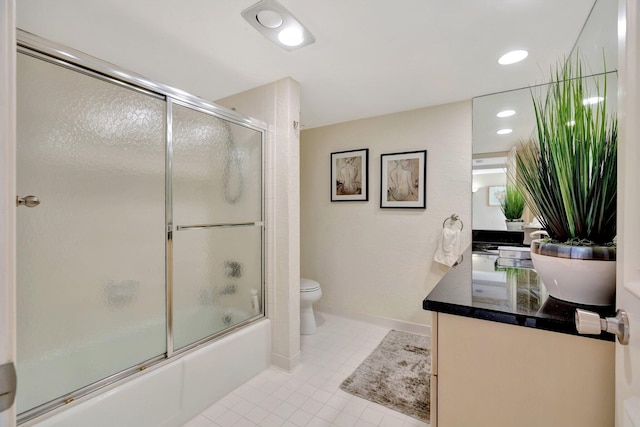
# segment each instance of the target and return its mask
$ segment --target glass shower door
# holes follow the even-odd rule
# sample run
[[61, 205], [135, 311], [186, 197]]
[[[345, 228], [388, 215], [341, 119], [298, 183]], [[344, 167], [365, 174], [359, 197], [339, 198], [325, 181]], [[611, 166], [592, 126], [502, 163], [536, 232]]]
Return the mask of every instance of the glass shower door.
[[22, 413], [158, 356], [166, 353], [165, 298], [165, 142], [166, 103], [162, 98], [21, 53], [18, 57], [17, 108], [17, 195], [38, 197], [41, 203], [36, 207], [17, 206], [17, 368], [19, 380], [17, 400], [18, 412]]
[[172, 144], [173, 244], [173, 348], [177, 350], [215, 334], [262, 313], [262, 133], [258, 131], [223, 120], [200, 110], [174, 103], [171, 108], [173, 128]]

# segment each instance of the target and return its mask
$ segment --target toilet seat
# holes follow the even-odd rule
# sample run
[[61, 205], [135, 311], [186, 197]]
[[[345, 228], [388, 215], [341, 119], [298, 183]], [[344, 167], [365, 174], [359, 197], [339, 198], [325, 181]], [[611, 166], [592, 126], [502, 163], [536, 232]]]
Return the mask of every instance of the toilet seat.
[[303, 277], [300, 281], [300, 292], [312, 292], [316, 291], [320, 289], [320, 285], [318, 282], [308, 279], [304, 279]]

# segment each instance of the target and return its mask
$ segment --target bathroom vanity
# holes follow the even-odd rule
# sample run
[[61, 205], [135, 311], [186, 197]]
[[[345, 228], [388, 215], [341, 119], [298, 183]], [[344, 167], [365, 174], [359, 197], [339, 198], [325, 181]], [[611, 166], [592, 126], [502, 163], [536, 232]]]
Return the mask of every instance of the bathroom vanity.
[[[484, 251], [473, 253], [470, 247], [464, 254], [461, 264], [449, 271], [423, 302], [423, 308], [432, 312], [431, 425], [443, 427], [474, 426], [510, 427], [559, 426], [614, 426], [614, 335], [585, 336], [577, 334], [574, 318], [575, 308], [584, 307], [550, 298], [534, 269], [497, 268], [498, 255]], [[588, 306], [589, 310], [599, 312], [601, 316], [613, 316], [615, 311], [614, 306], [600, 307]]]

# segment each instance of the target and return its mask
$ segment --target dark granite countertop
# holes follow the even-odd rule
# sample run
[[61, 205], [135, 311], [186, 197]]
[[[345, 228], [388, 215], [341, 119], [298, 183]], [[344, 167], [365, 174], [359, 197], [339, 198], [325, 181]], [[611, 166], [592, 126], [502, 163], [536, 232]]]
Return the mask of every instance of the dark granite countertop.
[[[602, 316], [615, 316], [615, 306], [585, 306], [559, 300], [548, 295], [543, 284], [534, 269], [497, 267], [498, 254], [490, 252], [472, 252], [470, 246], [463, 255], [461, 264], [449, 270], [423, 302], [423, 309], [431, 311], [480, 319], [568, 334], [577, 335], [574, 316], [576, 307], [597, 312]], [[610, 341], [614, 341], [614, 334], [604, 334], [598, 335], [580, 335], [586, 337]]]

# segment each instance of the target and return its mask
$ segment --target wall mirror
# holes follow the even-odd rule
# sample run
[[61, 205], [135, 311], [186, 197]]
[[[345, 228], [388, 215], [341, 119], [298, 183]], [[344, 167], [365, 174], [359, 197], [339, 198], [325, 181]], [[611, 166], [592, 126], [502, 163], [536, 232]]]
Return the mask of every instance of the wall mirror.
[[[474, 241], [492, 239], [486, 236], [499, 236], [507, 233], [505, 218], [496, 199], [507, 184], [507, 169], [512, 167], [512, 150], [531, 139], [535, 131], [535, 119], [532, 96], [542, 97], [546, 94], [548, 85], [534, 82], [529, 87], [473, 98], [473, 126], [472, 227], [474, 231]], [[601, 86], [606, 76], [608, 98], [607, 109], [614, 110], [617, 106], [617, 8], [615, 2], [604, 0], [597, 0], [572, 51], [568, 56], [572, 60], [578, 53], [588, 68], [583, 74], [596, 76]], [[515, 237], [514, 242], [527, 243], [525, 236], [536, 229], [533, 216], [525, 209], [524, 217], [525, 229], [519, 232], [518, 237], [508, 236], [506, 241], [511, 241], [510, 237]], [[550, 70], [541, 70], [541, 76], [550, 76]], [[595, 86], [592, 78], [587, 78], [591, 87]], [[500, 237], [492, 237], [501, 243]], [[606, 75], [603, 54], [606, 61]]]

